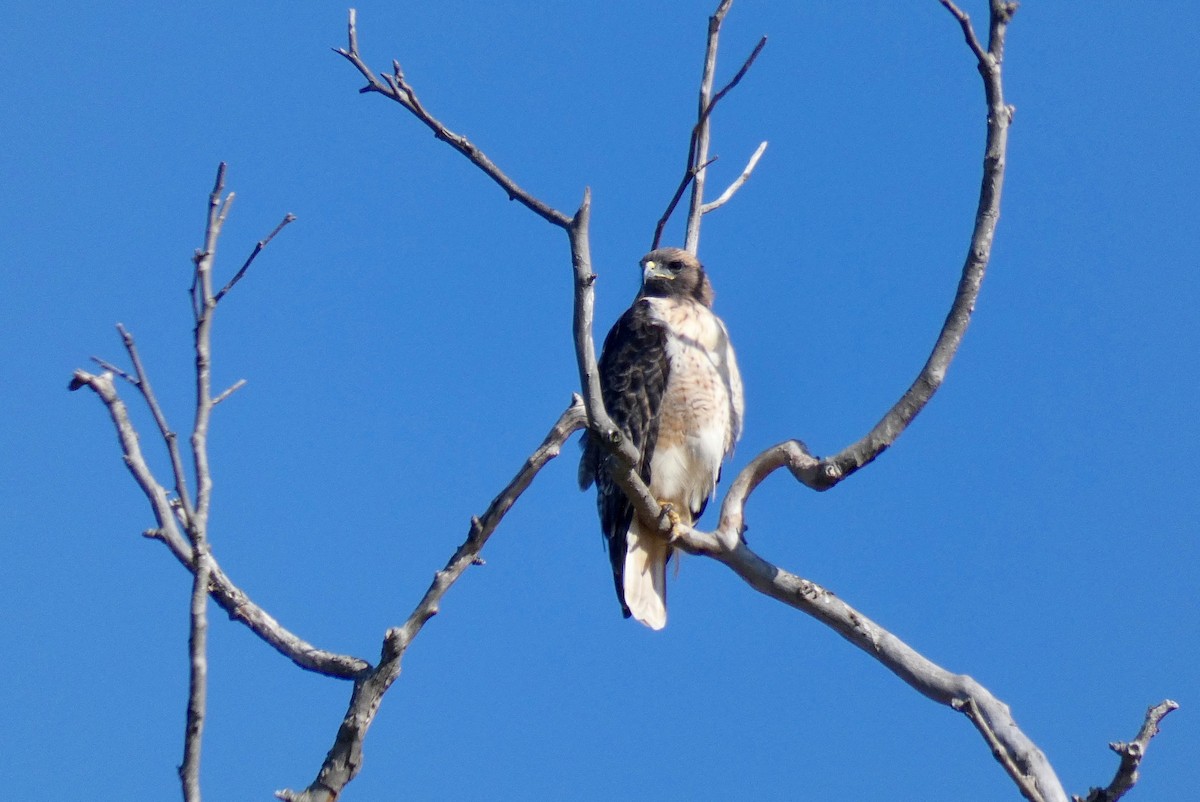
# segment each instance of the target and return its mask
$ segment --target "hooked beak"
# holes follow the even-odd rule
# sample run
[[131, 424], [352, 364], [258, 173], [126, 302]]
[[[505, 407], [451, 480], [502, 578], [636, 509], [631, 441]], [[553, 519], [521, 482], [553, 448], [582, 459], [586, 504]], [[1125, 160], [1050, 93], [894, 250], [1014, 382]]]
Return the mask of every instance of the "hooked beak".
[[648, 282], [653, 279], [658, 278], [673, 280], [676, 276], [666, 266], [659, 262], [650, 260], [643, 263], [643, 281]]

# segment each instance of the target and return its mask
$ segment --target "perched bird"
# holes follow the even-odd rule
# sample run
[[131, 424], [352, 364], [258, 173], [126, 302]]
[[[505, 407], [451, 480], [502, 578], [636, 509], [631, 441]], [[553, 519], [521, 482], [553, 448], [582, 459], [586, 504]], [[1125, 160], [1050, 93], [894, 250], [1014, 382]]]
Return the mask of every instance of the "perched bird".
[[[741, 379], [725, 325], [712, 311], [713, 290], [702, 265], [693, 254], [679, 248], [661, 248], [642, 258], [643, 285], [630, 308], [619, 318], [606, 338], [598, 367], [604, 404], [611, 419], [641, 454], [636, 469], [659, 504], [667, 504], [683, 524], [691, 525], [703, 512], [719, 478], [721, 465], [741, 435], [744, 405]], [[624, 614], [656, 630], [666, 626], [666, 566], [674, 551], [651, 522], [644, 524], [634, 516], [631, 504], [610, 476], [604, 446], [587, 435], [579, 471], [581, 490], [596, 483], [598, 510], [611, 561], [616, 590]]]

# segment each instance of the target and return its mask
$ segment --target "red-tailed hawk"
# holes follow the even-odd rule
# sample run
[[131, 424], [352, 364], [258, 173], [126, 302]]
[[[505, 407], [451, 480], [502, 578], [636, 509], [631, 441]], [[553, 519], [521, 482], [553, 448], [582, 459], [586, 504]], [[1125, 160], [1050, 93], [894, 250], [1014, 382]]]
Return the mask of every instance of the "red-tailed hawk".
[[[702, 266], [693, 254], [675, 247], [655, 250], [642, 259], [643, 283], [633, 305], [620, 317], [605, 340], [599, 366], [604, 404], [611, 419], [642, 455], [636, 468], [655, 498], [673, 509], [688, 526], [702, 514], [718, 480], [723, 459], [730, 454], [742, 430], [743, 400], [741, 379], [724, 323], [712, 313], [713, 290]], [[656, 630], [666, 625], [666, 566], [674, 550], [650, 525], [643, 527], [621, 489], [611, 480], [606, 463], [608, 458], [601, 445], [586, 438], [578, 477], [583, 490], [595, 482], [601, 526], [608, 546], [616, 589], [623, 613]]]

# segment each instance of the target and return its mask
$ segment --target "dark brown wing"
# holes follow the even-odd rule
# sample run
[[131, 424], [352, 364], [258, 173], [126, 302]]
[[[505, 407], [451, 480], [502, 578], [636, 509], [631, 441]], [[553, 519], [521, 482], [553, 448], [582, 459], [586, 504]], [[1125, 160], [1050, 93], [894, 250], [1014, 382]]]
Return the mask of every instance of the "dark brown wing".
[[[599, 374], [605, 408], [610, 417], [641, 455], [638, 471], [644, 482], [650, 483], [650, 465], [658, 435], [659, 411], [668, 379], [669, 363], [666, 352], [666, 333], [661, 323], [653, 318], [648, 301], [640, 299], [618, 319], [606, 338], [599, 363]], [[626, 618], [630, 614], [623, 597], [623, 575], [627, 535], [633, 515], [632, 507], [622, 491], [612, 480], [605, 465], [606, 455], [602, 446], [585, 434], [579, 477], [581, 489], [587, 489], [594, 481], [597, 487], [597, 503], [603, 534], [607, 543], [617, 594]]]

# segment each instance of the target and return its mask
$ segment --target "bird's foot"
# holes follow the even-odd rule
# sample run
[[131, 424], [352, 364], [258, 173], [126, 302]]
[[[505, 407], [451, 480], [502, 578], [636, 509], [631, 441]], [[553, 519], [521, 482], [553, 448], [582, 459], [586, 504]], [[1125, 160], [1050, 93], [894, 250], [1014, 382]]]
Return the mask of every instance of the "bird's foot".
[[671, 502], [660, 501], [659, 501], [662, 511], [662, 515], [666, 517], [670, 524], [669, 540], [674, 541], [681, 538], [684, 525], [681, 517]]

